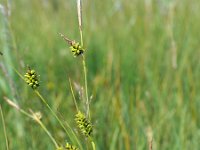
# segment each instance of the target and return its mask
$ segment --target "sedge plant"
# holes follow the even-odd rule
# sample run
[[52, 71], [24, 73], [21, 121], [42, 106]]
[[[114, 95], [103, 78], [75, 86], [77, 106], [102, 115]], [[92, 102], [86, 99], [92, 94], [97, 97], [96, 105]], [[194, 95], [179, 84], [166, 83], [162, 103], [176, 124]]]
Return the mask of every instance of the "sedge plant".
[[63, 121], [59, 118], [57, 114], [51, 107], [48, 103], [48, 102], [42, 95], [39, 91], [38, 89], [41, 84], [39, 79], [40, 75], [33, 69], [29, 67], [24, 75], [21, 74], [18, 70], [13, 67], [15, 71], [27, 84], [27, 85], [31, 87], [34, 92], [48, 109], [50, 112], [55, 118], [63, 129], [68, 137], [70, 141], [69, 142], [67, 141], [65, 145], [59, 145], [55, 138], [52, 136], [50, 132], [41, 121], [41, 114], [39, 113], [34, 113], [31, 109], [29, 113], [20, 107], [15, 103], [8, 98], [4, 97], [5, 100], [8, 104], [16, 109], [23, 114], [32, 119], [40, 125], [42, 129], [46, 132], [55, 146], [56, 150], [83, 150], [82, 142], [78, 138], [77, 134], [81, 133], [85, 138], [86, 139], [86, 143], [91, 143], [91, 146], [87, 146], [87, 150], [90, 147], [94, 150], [95, 150], [95, 143], [92, 138], [93, 126], [91, 122], [90, 107], [88, 93], [87, 69], [86, 64], [86, 60], [85, 55], [86, 51], [84, 47], [83, 39], [82, 22], [82, 9], [81, 0], [77, 0], [77, 7], [78, 19], [80, 35], [80, 44], [74, 40], [71, 40], [65, 36], [64, 36], [61, 32], [60, 35], [69, 45], [72, 53], [74, 57], [82, 57], [82, 64], [84, 76], [84, 89], [85, 93], [84, 95], [84, 99], [86, 106], [86, 112], [84, 113], [79, 109], [74, 94], [73, 87], [70, 79], [69, 82], [71, 91], [76, 108], [77, 112], [74, 116], [74, 120], [80, 132], [75, 132], [67, 122], [67, 128]]

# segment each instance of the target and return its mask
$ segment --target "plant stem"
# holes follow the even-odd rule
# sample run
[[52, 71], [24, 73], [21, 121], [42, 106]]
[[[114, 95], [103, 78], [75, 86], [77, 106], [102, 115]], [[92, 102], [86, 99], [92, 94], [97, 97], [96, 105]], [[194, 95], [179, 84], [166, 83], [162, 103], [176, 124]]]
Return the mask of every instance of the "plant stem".
[[[84, 75], [85, 92], [86, 102], [86, 113], [89, 120], [91, 119], [90, 113], [90, 109], [89, 105], [90, 105], [89, 101], [88, 90], [87, 72], [86, 62], [85, 60], [85, 56], [83, 53], [82, 58], [83, 58], [82, 60]], [[78, 14], [79, 30], [80, 34], [81, 44], [82, 48], [84, 46], [83, 42], [83, 38], [82, 23], [82, 2], [81, 0], [77, 0], [77, 10]], [[89, 139], [91, 143], [92, 147], [93, 150], [96, 150], [95, 145], [95, 144], [92, 139], [91, 136]], [[87, 147], [88, 149], [88, 144]]]
[[83, 60], [82, 63], [83, 63], [84, 77], [85, 91], [86, 101], [86, 105], [87, 109], [86, 107], [87, 111], [87, 115], [90, 121], [90, 108], [89, 107], [90, 103], [89, 105], [88, 91], [88, 87], [87, 82], [88, 84], [87, 79], [87, 72], [86, 63], [84, 55], [81, 56], [83, 56]]
[[92, 149], [95, 150], [96, 150], [96, 147], [94, 142], [91, 137], [89, 137], [90, 143], [91, 141]]
[[[48, 130], [45, 126], [40, 120], [37, 116], [38, 115], [34, 114], [31, 110], [32, 114], [32, 115], [27, 112], [19, 107], [18, 105], [6, 97], [4, 97], [4, 99], [9, 105], [17, 110], [23, 114], [37, 122], [47, 134], [50, 138], [54, 144], [57, 149], [59, 147], [56, 141]], [[8, 150], [8, 148], [6, 149]]]
[[37, 118], [33, 119], [40, 125], [50, 138], [55, 145], [57, 149], [59, 147], [57, 143], [54, 138], [53, 138], [51, 134], [42, 122]]
[[52, 114], [57, 120], [61, 126], [65, 131], [68, 136], [70, 137], [70, 134], [69, 133], [61, 121], [56, 114], [49, 105], [43, 97], [39, 92], [38, 90], [34, 90], [34, 91], [39, 97], [46, 106], [50, 111]]
[[[71, 137], [69, 133], [62, 122], [58, 117], [56, 114], [51, 108], [47, 102], [39, 92], [38, 90], [34, 90], [34, 91], [46, 106], [50, 111], [52, 114], [56, 119], [64, 130], [65, 132], [68, 136], [70, 140], [74, 143], [73, 141], [74, 141]], [[67, 123], [68, 127], [73, 135], [75, 139], [81, 150], [83, 150], [82, 144], [81, 144], [73, 130], [72, 130], [68, 124]], [[23, 76], [13, 67], [13, 68], [15, 71], [19, 76], [21, 78], [25, 81]]]
[[96, 147], [94, 142], [92, 140], [91, 142], [93, 150], [96, 150]]
[[4, 134], [6, 142], [6, 149], [9, 150], [8, 140], [7, 135], [5, 124], [3, 112], [0, 104], [0, 109], [1, 115], [3, 126]]
[[[60, 120], [56, 114], [52, 109], [47, 102], [39, 92], [38, 90], [34, 90], [34, 91], [39, 97], [46, 106], [51, 112], [52, 114], [56, 119], [64, 130], [72, 142], [74, 143], [74, 141], [70, 135], [68, 131], [65, 127], [61, 120]], [[82, 146], [79, 141], [75, 134], [74, 134], [72, 129], [70, 129], [77, 143], [82, 150]]]
[[81, 42], [81, 46], [83, 46], [83, 33], [81, 27], [79, 27], [80, 35]]
[[[86, 105], [87, 108], [86, 109], [87, 117], [90, 119], [89, 103], [88, 93], [87, 82], [87, 71], [85, 57], [83, 53], [82, 57], [83, 57], [82, 61], [84, 74], [84, 79], [85, 89]], [[84, 46], [83, 39], [82, 23], [82, 2], [81, 0], [77, 0], [77, 8], [78, 20], [79, 28], [80, 36], [81, 44], [82, 48]]]
[[37, 118], [32, 115], [31, 115], [22, 109], [20, 107], [19, 111], [25, 115], [31, 118], [37, 122], [47, 134], [50, 138], [54, 144], [57, 149], [59, 147], [56, 141], [48, 130], [42, 122]]
[[74, 102], [77, 112], [79, 111], [76, 99], [74, 93], [71, 82], [70, 77], [69, 79], [70, 88], [73, 98]]

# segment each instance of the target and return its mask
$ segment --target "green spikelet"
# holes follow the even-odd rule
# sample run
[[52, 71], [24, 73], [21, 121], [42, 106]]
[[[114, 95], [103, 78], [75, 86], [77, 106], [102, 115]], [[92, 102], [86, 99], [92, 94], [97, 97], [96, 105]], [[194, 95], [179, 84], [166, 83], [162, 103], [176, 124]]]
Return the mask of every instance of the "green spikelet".
[[79, 43], [73, 42], [72, 43], [70, 47], [72, 54], [73, 52], [74, 57], [76, 57], [84, 53], [85, 50], [83, 48]]
[[75, 116], [75, 120], [77, 124], [78, 127], [83, 134], [84, 135], [87, 137], [90, 136], [93, 130], [93, 127], [90, 121], [86, 118], [84, 114], [79, 111]]
[[57, 148], [56, 150], [80, 150], [78, 148], [68, 143], [66, 143], [65, 147], [62, 146]]
[[56, 150], [64, 150], [64, 148], [63, 147], [60, 147], [56, 148]]
[[37, 73], [36, 74], [35, 70], [29, 68], [25, 75], [24, 75], [26, 83], [34, 89], [38, 88], [40, 84], [39, 85], [39, 81]]
[[74, 57], [75, 57], [79, 56], [85, 52], [85, 49], [82, 47], [84, 46], [82, 46], [77, 42], [76, 42], [73, 40], [71, 40], [65, 36], [61, 33], [60, 32], [60, 36], [70, 45], [71, 52], [73, 53]]
[[78, 150], [78, 148], [69, 144], [70, 143], [66, 143], [65, 147], [66, 149], [67, 150]]

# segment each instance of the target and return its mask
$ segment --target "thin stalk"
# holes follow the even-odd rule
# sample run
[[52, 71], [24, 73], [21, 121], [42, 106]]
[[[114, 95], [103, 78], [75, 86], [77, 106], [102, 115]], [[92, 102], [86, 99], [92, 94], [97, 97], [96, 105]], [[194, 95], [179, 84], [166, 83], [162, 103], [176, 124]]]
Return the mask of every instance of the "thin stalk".
[[92, 140], [91, 142], [93, 150], [96, 150], [96, 147], [94, 142]]
[[35, 120], [43, 129], [47, 134], [50, 138], [56, 147], [57, 149], [59, 147], [55, 140], [51, 135], [51, 134], [41, 121], [38, 119], [36, 120]]
[[[85, 92], [86, 102], [86, 108], [87, 106], [86, 111], [87, 111], [86, 113], [88, 118], [90, 119], [89, 103], [88, 92], [87, 77], [87, 71], [85, 57], [83, 53], [82, 58], [83, 58], [82, 60], [84, 75]], [[78, 18], [79, 28], [80, 36], [81, 44], [82, 48], [84, 46], [83, 39], [82, 23], [82, 2], [81, 0], [77, 0], [77, 10]]]
[[83, 57], [82, 63], [83, 63], [84, 79], [85, 89], [86, 101], [87, 111], [87, 115], [90, 121], [91, 116], [90, 118], [90, 108], [89, 107], [90, 103], [89, 105], [88, 91], [88, 87], [87, 83], [88, 85], [87, 76], [87, 72], [86, 63], [84, 55], [82, 55]]
[[92, 146], [92, 149], [95, 150], [96, 150], [96, 146], [94, 142], [90, 136], [89, 139]]
[[40, 125], [50, 138], [55, 145], [57, 149], [59, 147], [57, 143], [54, 138], [53, 138], [51, 134], [45, 126], [40, 120], [40, 119], [35, 116], [34, 118], [34, 113], [31, 115], [33, 115], [32, 118]]
[[66, 120], [65, 122], [65, 120], [61, 114], [59, 113], [61, 112], [58, 112], [60, 116], [64, 122], [65, 124], [70, 130], [74, 137], [75, 137], [78, 144], [81, 150], [83, 150], [83, 148], [77, 137], [75, 133], [68, 123]]
[[47, 134], [50, 138], [54, 144], [57, 149], [59, 147], [56, 141], [48, 130], [45, 126], [39, 119], [36, 115], [35, 116], [33, 112], [33, 115], [31, 115], [27, 112], [22, 109], [16, 104], [12, 101], [6, 97], [4, 97], [4, 100], [11, 106], [22, 113], [23, 114], [37, 122]]
[[69, 79], [70, 88], [73, 98], [74, 102], [77, 112], [79, 111], [76, 99], [74, 93], [71, 82], [70, 77]]
[[61, 121], [56, 114], [52, 109], [47, 102], [39, 92], [38, 90], [34, 90], [34, 91], [46, 106], [50, 111], [52, 114], [56, 119], [64, 130], [69, 137], [71, 141], [74, 141], [70, 138], [70, 134], [69, 133]]
[[12, 67], [14, 70], [19, 76], [19, 77], [25, 81], [25, 80], [22, 74], [18, 72], [18, 69], [17, 71], [15, 67], [14, 69], [13, 65]]
[[0, 109], [2, 121], [4, 133], [6, 144], [6, 149], [9, 150], [8, 140], [7, 135], [5, 123], [4, 118], [3, 112], [0, 104]]
[[[67, 134], [69, 138], [72, 142], [74, 141], [71, 137], [69, 133], [62, 122], [58, 117], [56, 114], [51, 108], [47, 102], [43, 97], [38, 90], [34, 90], [34, 91], [46, 106], [50, 111], [52, 114], [56, 119], [64, 130], [66, 134]], [[70, 127], [68, 124], [67, 125], [74, 137], [81, 150], [83, 149], [82, 145], [81, 144], [74, 132]], [[19, 76], [19, 77], [25, 81], [24, 77], [13, 67], [13, 68], [15, 71]]]
[[17, 62], [19, 66], [20, 66], [18, 62], [20, 62], [19, 59], [19, 55], [17, 47], [16, 39], [11, 25], [11, 19], [10, 21], [11, 11], [11, 0], [7, 0], [7, 4], [5, 5], [7, 5], [6, 16], [7, 22], [7, 26], [9, 33], [8, 37], [9, 35], [11, 38], [12, 44], [11, 42], [12, 46], [12, 47], [15, 53], [17, 59], [16, 63]]
[[[83, 59], [82, 60], [84, 75], [85, 92], [86, 100], [86, 108], [87, 106], [86, 110], [87, 116], [89, 119], [89, 120], [91, 119], [90, 112], [89, 102], [88, 89], [87, 72], [87, 70], [85, 58], [84, 53], [82, 56]], [[77, 10], [78, 16], [79, 30], [80, 34], [81, 44], [82, 48], [84, 46], [83, 39], [82, 23], [82, 0], [77, 0]], [[95, 150], [97, 149], [94, 147], [96, 147], [94, 142], [93, 141], [91, 137], [89, 139], [92, 146], [92, 149]], [[88, 144], [87, 147], [88, 149]]]
[[80, 35], [81, 42], [81, 46], [83, 46], [83, 35], [82, 28], [79, 27]]
[[38, 118], [34, 117], [22, 109], [19, 109], [20, 112], [29, 117], [36, 121], [42, 128], [47, 134], [50, 138], [54, 144], [57, 149], [59, 147], [56, 141], [48, 130], [45, 126]]
[[[34, 91], [39, 97], [46, 106], [50, 111], [52, 114], [56, 119], [64, 130], [68, 136], [70, 140], [74, 143], [73, 141], [74, 141], [70, 135], [68, 131], [62, 122], [58, 117], [54, 111], [52, 109], [47, 102], [39, 92], [38, 90], [34, 90]], [[69, 126], [68, 124], [68, 126], [70, 129], [77, 143], [81, 149], [83, 149], [81, 144], [80, 143], [78, 139], [74, 133], [74, 132]]]
[[77, 0], [77, 7], [78, 21], [80, 34], [81, 42], [82, 47], [83, 45], [83, 39], [82, 26], [82, 1], [81, 0]]

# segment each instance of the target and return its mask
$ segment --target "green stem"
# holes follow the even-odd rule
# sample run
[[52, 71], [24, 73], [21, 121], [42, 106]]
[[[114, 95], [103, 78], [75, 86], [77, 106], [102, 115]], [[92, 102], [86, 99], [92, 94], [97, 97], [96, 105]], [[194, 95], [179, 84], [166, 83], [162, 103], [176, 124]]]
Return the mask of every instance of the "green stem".
[[[39, 97], [46, 106], [51, 112], [52, 114], [56, 119], [64, 130], [72, 142], [75, 143], [72, 141], [74, 141], [71, 137], [69, 133], [62, 122], [61, 121], [56, 114], [51, 108], [44, 98], [43, 97], [39, 92], [38, 90], [34, 90], [34, 91]], [[68, 124], [67, 125], [74, 137], [81, 150], [83, 150], [82, 144], [81, 144], [73, 130], [72, 130]], [[22, 77], [21, 73], [19, 73], [13, 66], [13, 68], [15, 71], [20, 77], [21, 78], [25, 81], [23, 75]]]
[[70, 137], [70, 134], [69, 133], [61, 121], [56, 114], [49, 105], [43, 97], [39, 92], [38, 90], [34, 90], [34, 91], [39, 97], [46, 106], [51, 112], [52, 114], [57, 120], [61, 126], [65, 131], [68, 136]]
[[91, 142], [93, 150], [96, 150], [96, 147], [94, 142], [92, 140]]
[[[40, 91], [35, 90], [34, 91], [39, 97], [46, 106], [51, 112], [52, 114], [57, 120], [68, 136], [73, 143], [75, 143], [72, 141], [74, 141], [71, 137], [68, 131], [65, 127], [61, 120], [60, 120], [56, 114], [49, 105], [43, 97], [39, 92]], [[82, 146], [79, 141], [75, 134], [74, 134], [72, 129], [70, 129], [77, 143], [81, 149], [83, 149]]]
[[58, 145], [56, 141], [52, 136], [45, 126], [44, 125], [40, 120], [40, 119], [37, 115], [32, 112], [32, 110], [29, 111], [33, 114], [31, 115], [22, 109], [15, 103], [6, 97], [4, 97], [4, 100], [11, 106], [22, 113], [23, 114], [37, 122], [47, 134], [55, 145], [56, 148], [58, 148]]
[[57, 149], [59, 147], [57, 143], [54, 138], [53, 138], [51, 134], [41, 121], [39, 119], [35, 119], [36, 122], [40, 125], [50, 138], [55, 145]]
[[71, 82], [70, 77], [69, 79], [70, 88], [73, 98], [74, 102], [77, 112], [79, 111], [76, 99], [74, 93]]
[[89, 137], [90, 143], [91, 141], [92, 149], [95, 150], [96, 150], [96, 147], [94, 142], [91, 137]]
[[82, 48], [83, 46], [83, 33], [81, 27], [79, 27], [80, 35], [81, 43]]
[[6, 142], [6, 149], [9, 150], [8, 140], [7, 135], [5, 124], [3, 112], [0, 104], [0, 109], [1, 115], [3, 126], [4, 134]]
[[22, 109], [21, 108], [17, 110], [19, 110], [19, 111], [30, 118], [31, 118], [37, 122], [47, 134], [50, 138], [54, 144], [57, 149], [59, 147], [56, 141], [48, 130], [42, 122], [37, 118], [32, 115], [31, 115]]
[[88, 91], [88, 87], [87, 82], [88, 84], [87, 79], [87, 72], [86, 63], [84, 55], [82, 55], [83, 57], [83, 63], [84, 77], [85, 89], [86, 101], [87, 111], [87, 115], [90, 121], [90, 111], [89, 104]]
[[[82, 56], [83, 57], [82, 61], [84, 73], [84, 80], [85, 88], [86, 104], [87, 109], [86, 107], [87, 115], [87, 117], [90, 119], [89, 103], [88, 93], [87, 80], [87, 71], [85, 59], [84, 53]], [[77, 1], [77, 8], [78, 16], [79, 28], [80, 36], [81, 44], [82, 48], [84, 46], [83, 39], [82, 23], [82, 7], [81, 0], [79, 1]]]

